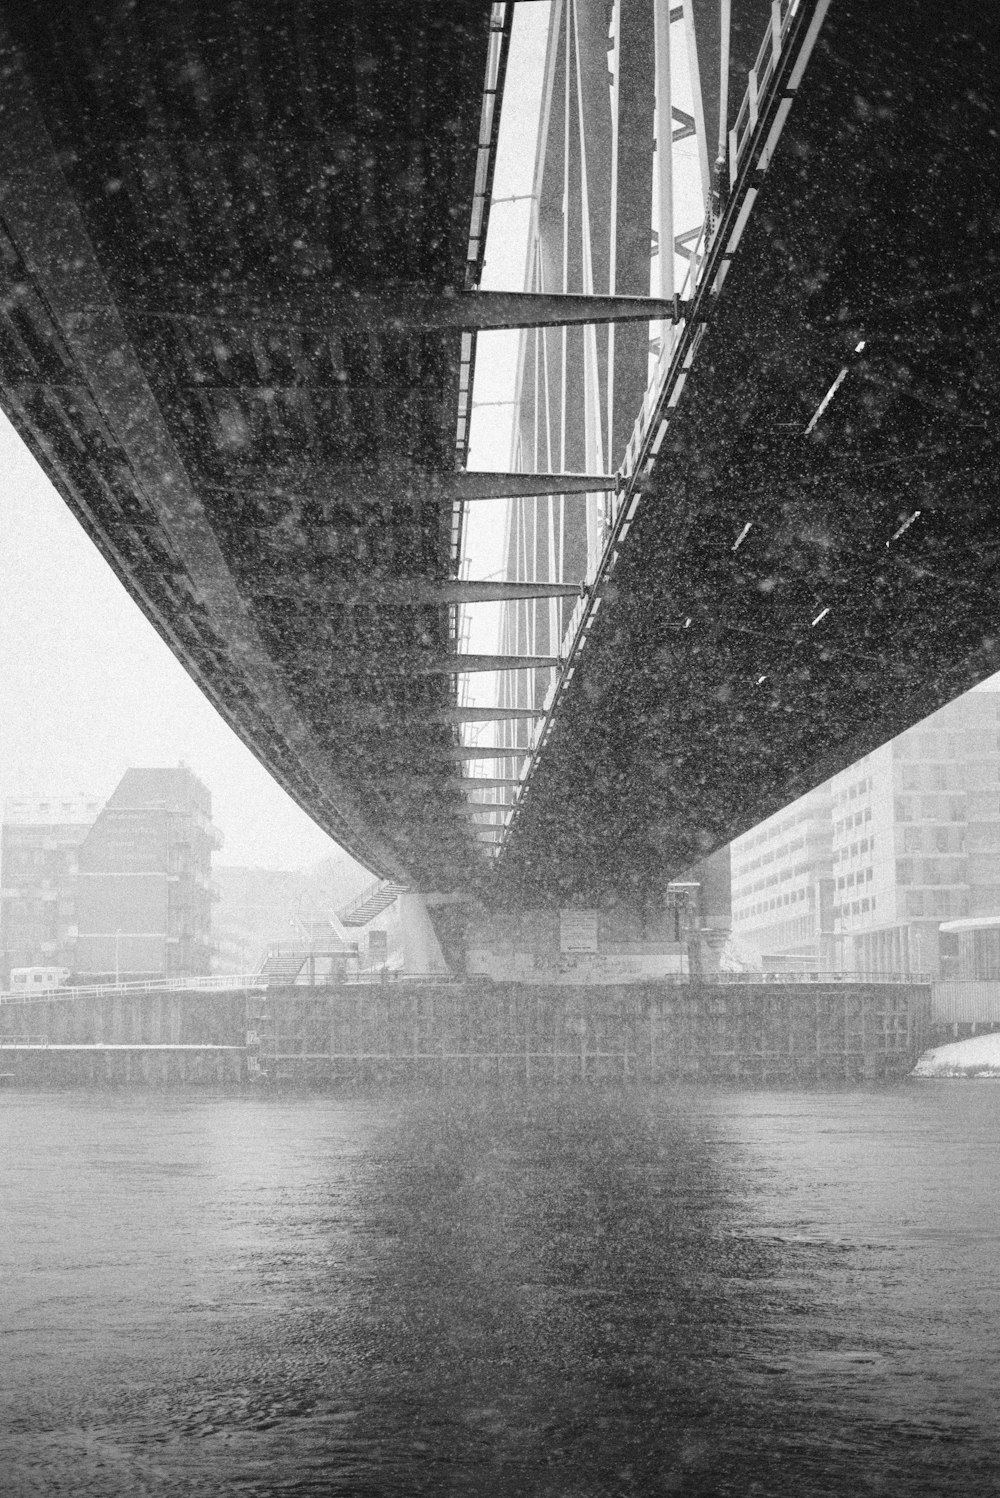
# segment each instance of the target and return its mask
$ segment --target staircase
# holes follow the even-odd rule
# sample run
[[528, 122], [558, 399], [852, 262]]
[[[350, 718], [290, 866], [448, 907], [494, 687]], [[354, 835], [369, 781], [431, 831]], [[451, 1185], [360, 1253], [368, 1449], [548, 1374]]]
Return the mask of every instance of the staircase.
[[259, 976], [263, 978], [268, 986], [275, 985], [293, 985], [308, 957], [308, 952], [300, 946], [297, 950], [284, 950], [280, 947], [272, 947], [267, 953], [259, 971]]
[[339, 923], [345, 927], [362, 927], [368, 924], [392, 904], [400, 894], [406, 892], [409, 886], [404, 883], [388, 880], [379, 880], [364, 890], [338, 914]]

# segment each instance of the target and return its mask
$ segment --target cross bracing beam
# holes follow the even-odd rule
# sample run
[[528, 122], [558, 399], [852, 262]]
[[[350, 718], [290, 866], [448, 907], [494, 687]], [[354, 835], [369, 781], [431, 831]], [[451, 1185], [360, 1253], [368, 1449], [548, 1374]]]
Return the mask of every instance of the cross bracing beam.
[[387, 579], [376, 584], [379, 593], [390, 595], [395, 591], [401, 600], [419, 603], [446, 604], [467, 604], [477, 602], [500, 602], [519, 599], [541, 598], [576, 597], [583, 593], [582, 585], [571, 583], [535, 583], [511, 581], [476, 581], [449, 579], [439, 581], [419, 579]]
[[507, 473], [493, 474], [467, 471], [463, 473], [435, 475], [431, 482], [449, 497], [467, 500], [514, 497], [533, 497], [544, 494], [563, 495], [615, 491], [619, 486], [619, 476], [612, 474]]
[[385, 727], [395, 732], [412, 730], [418, 725], [457, 725], [480, 722], [509, 722], [542, 716], [543, 709], [530, 706], [511, 708], [488, 706], [430, 706], [414, 708], [408, 729], [402, 728], [395, 715], [388, 717], [384, 708], [378, 703], [355, 703], [344, 710], [344, 718], [359, 728], [370, 726], [376, 728]]
[[488, 745], [484, 746], [452, 745], [433, 752], [440, 758], [456, 761], [470, 761], [496, 759], [512, 759], [516, 757], [527, 757], [531, 752], [527, 746], [521, 747]]
[[[329, 579], [327, 584], [330, 605], [363, 605], [371, 607], [430, 607], [523, 599], [577, 597], [584, 593], [583, 585], [575, 583], [536, 583], [382, 576], [370, 574], [360, 577]], [[264, 577], [255, 589], [261, 597], [294, 598], [300, 595], [301, 589], [279, 578]], [[314, 594], [317, 600], [323, 584], [317, 584]]]
[[267, 326], [307, 325], [319, 329], [347, 326], [377, 331], [381, 328], [420, 331], [496, 330], [633, 321], [682, 321], [688, 309], [678, 298], [532, 292], [477, 291], [432, 293], [395, 291], [353, 293], [311, 285], [272, 295], [232, 289], [222, 296], [191, 291], [183, 302], [156, 299], [119, 302], [127, 314], [198, 323]]
[[493, 722], [510, 722], [525, 718], [538, 717], [543, 715], [543, 708], [528, 706], [511, 708], [488, 706], [461, 706], [440, 709], [435, 712], [434, 721], [450, 723]]
[[552, 656], [455, 654], [421, 664], [415, 668], [415, 674], [426, 675], [489, 672], [547, 668], [558, 668], [562, 663], [560, 658]]
[[454, 777], [446, 782], [448, 788], [465, 790], [483, 788], [494, 788], [517, 787], [523, 783], [520, 779], [510, 778], [475, 777], [470, 776], [466, 777]]
[[475, 501], [547, 494], [566, 495], [617, 491], [621, 483], [620, 475], [604, 473], [539, 473], [433, 470], [387, 464], [378, 468], [363, 466], [300, 469], [284, 464], [271, 466], [258, 464], [252, 471], [234, 472], [230, 480], [202, 482], [199, 487], [211, 491], [238, 493], [243, 498], [268, 502], [278, 494], [285, 503], [320, 501], [343, 504], [340, 490], [346, 489], [363, 502], [375, 495], [424, 492], [440, 501]]

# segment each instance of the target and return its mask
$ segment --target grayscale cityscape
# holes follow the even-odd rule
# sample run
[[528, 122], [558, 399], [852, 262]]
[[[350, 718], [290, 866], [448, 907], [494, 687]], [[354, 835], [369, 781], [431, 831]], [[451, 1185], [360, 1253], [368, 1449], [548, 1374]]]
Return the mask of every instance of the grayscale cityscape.
[[393, 0], [0, 0], [0, 1282], [4, 1289], [0, 1495], [628, 1498], [819, 1498], [1000, 1493], [995, 1384], [1000, 1218], [1000, 447], [1000, 9], [946, 0]]

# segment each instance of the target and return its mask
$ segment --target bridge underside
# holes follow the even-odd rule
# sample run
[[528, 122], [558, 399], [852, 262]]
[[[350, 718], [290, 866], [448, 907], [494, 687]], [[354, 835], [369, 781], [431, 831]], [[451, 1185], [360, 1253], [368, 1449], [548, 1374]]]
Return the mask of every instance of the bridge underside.
[[834, 0], [703, 338], [637, 517], [501, 862], [507, 891], [523, 898], [632, 900], [999, 668], [1000, 622], [997, 431], [1000, 418], [1000, 136], [1000, 22], [991, 7], [936, 2], [909, 9], [889, 0]]
[[[445, 329], [427, 310], [475, 287], [483, 244], [470, 245], [470, 223], [488, 185], [481, 115], [496, 12], [485, 0], [418, 6], [387, 0], [207, 3], [9, 0], [0, 9], [0, 401], [82, 523], [165, 638], [242, 738], [328, 831], [378, 874], [454, 890], [484, 867], [462, 785], [454, 660], [460, 515], [450, 483], [465, 457], [456, 417], [468, 395], [474, 344], [467, 319]], [[505, 893], [523, 900], [633, 900], [1000, 666], [997, 482], [1000, 142], [998, 135], [1000, 20], [991, 8], [959, 3], [834, 0], [705, 331], [616, 569], [499, 861]]]
[[474, 210], [488, 195], [490, 145], [480, 145], [488, 58], [496, 75], [497, 19], [489, 0], [422, 6], [387, 0], [204, 3], [14, 0], [0, 7], [0, 402], [91, 537], [203, 689], [247, 744], [324, 828], [377, 873], [438, 884], [464, 879], [481, 858], [455, 779], [455, 610], [433, 590], [457, 571], [456, 502], [439, 483], [465, 456], [458, 417], [474, 350], [472, 334], [394, 321], [396, 295], [459, 293], [477, 282], [482, 244], [469, 241]]

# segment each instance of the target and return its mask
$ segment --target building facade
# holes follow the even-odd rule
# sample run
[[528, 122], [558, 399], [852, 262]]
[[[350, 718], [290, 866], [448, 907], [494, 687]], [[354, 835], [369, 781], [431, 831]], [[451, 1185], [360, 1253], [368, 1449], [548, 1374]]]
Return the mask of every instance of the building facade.
[[191, 771], [183, 766], [173, 769], [129, 769], [80, 845], [77, 901], [78, 923], [75, 972], [83, 980], [197, 976], [211, 971], [211, 856], [222, 840], [211, 822], [211, 794]]
[[[958, 933], [952, 923], [1000, 914], [1000, 692], [982, 690], [968, 693], [869, 755], [734, 843], [734, 934], [762, 955], [808, 960], [825, 969], [878, 974], [919, 973], [948, 977], [958, 969]], [[804, 901], [796, 886], [799, 879], [816, 884], [819, 922], [799, 924], [795, 911]], [[795, 830], [811, 821], [816, 855], [809, 870]], [[773, 844], [769, 868], [763, 858]]]
[[732, 931], [741, 947], [759, 956], [766, 966], [785, 966], [785, 959], [796, 959], [793, 965], [806, 969], [832, 967], [834, 950], [831, 805], [829, 790], [824, 787], [804, 797], [731, 843], [732, 885]]
[[42, 966], [74, 968], [77, 931], [76, 903], [78, 851], [101, 807], [96, 798], [14, 798], [5, 802], [3, 826], [0, 835], [0, 986], [9, 987], [11, 968]]

